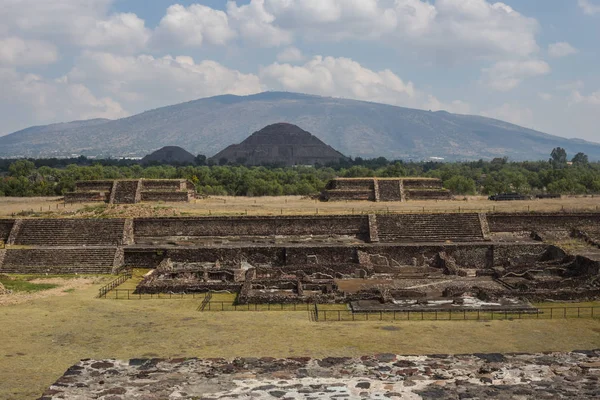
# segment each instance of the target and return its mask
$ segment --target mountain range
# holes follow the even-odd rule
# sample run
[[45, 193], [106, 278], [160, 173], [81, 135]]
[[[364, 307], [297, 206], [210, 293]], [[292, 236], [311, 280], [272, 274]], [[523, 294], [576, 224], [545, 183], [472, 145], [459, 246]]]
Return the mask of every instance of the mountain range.
[[141, 157], [164, 146], [181, 146], [192, 153], [212, 156], [232, 144], [241, 142], [252, 133], [268, 125], [281, 122], [292, 123], [309, 132], [345, 155], [356, 157], [370, 158], [383, 156], [389, 159], [414, 159], [443, 158], [447, 160], [463, 160], [488, 159], [505, 156], [513, 160], [532, 160], [547, 159], [554, 147], [564, 147], [570, 156], [578, 152], [585, 152], [591, 160], [600, 160], [600, 144], [554, 136], [498, 120], [479, 116], [454, 114], [443, 111], [434, 112], [361, 101], [284, 92], [266, 92], [248, 96], [222, 95], [155, 109], [117, 120], [97, 119], [32, 127], [0, 137], [0, 157], [60, 157], [78, 155], [102, 157]]

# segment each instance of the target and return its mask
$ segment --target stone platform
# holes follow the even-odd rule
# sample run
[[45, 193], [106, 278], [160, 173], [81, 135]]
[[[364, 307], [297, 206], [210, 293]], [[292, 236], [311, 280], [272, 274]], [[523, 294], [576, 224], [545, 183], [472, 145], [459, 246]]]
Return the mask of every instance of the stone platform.
[[105, 360], [84, 360], [72, 367], [43, 394], [41, 400], [68, 399], [95, 399], [114, 400], [138, 398], [143, 399], [408, 399], [591, 399], [600, 397], [600, 350], [565, 353], [524, 354], [496, 354], [405, 356], [386, 354], [356, 358], [326, 358], [322, 359], [298, 358], [279, 359], [269, 358], [205, 359], [134, 359], [127, 361]]

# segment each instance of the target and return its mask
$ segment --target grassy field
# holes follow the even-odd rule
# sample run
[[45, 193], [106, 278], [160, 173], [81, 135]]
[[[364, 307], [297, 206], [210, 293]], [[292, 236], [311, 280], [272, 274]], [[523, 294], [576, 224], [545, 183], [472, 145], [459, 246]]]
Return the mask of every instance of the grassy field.
[[197, 312], [200, 299], [174, 300], [121, 301], [94, 298], [103, 282], [91, 280], [71, 291], [60, 290], [60, 294], [0, 307], [0, 344], [0, 399], [23, 399], [36, 397], [71, 365], [83, 358], [184, 357], [289, 356], [353, 356], [384, 352], [409, 354], [493, 352], [534, 352], [597, 348], [600, 343], [600, 321], [588, 319], [551, 320], [403, 322], [399, 321], [341, 322], [310, 322], [307, 312]]
[[[489, 212], [520, 212], [533, 211], [542, 212], [575, 211], [600, 211], [600, 197], [565, 197], [561, 199], [552, 199], [504, 202], [494, 202], [480, 196], [463, 197], [449, 201], [428, 201], [384, 202], [378, 203], [362, 201], [338, 202], [321, 202], [297, 196], [287, 196], [285, 197], [214, 197], [196, 200], [190, 203], [146, 203], [135, 206], [122, 206], [110, 209], [100, 216], [112, 216], [121, 217], [129, 215], [134, 216], [169, 215], [173, 214], [180, 215], [291, 215], [324, 214], [346, 214], [404, 212], [464, 212], [468, 211]], [[63, 204], [59, 198], [18, 198], [0, 197], [0, 217], [9, 217], [20, 213], [22, 216], [55, 217], [98, 217], [98, 213], [89, 210], [98, 209], [98, 203], [78, 204]]]

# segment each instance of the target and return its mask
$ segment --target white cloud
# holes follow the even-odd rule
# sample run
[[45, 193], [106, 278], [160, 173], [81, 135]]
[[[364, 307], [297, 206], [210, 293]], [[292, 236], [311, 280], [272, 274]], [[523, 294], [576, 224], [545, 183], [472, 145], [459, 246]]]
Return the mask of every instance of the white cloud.
[[592, 15], [599, 13], [600, 13], [600, 4], [597, 4], [593, 3], [589, 0], [578, 0], [578, 4], [585, 14]]
[[30, 125], [40, 123], [60, 122], [83, 119], [96, 118], [119, 118], [128, 114], [119, 103], [109, 97], [97, 97], [83, 84], [73, 84], [64, 79], [49, 80], [35, 74], [23, 74], [9, 68], [0, 68], [0, 85], [3, 89], [0, 93], [0, 107], [3, 111], [3, 129], [13, 130], [24, 127], [23, 123]]
[[362, 40], [376, 40], [394, 47], [409, 48], [423, 56], [439, 61], [450, 60], [454, 61], [466, 58], [485, 58], [526, 57], [539, 51], [535, 36], [539, 27], [536, 20], [524, 16], [503, 3], [490, 3], [485, 0], [438, 0], [433, 3], [420, 0], [310, 0], [301, 1], [281, 0], [251, 0], [250, 5], [265, 12], [272, 17], [268, 22], [270, 28], [277, 27], [308, 39], [318, 41], [326, 40], [337, 41], [349, 39]]
[[276, 63], [268, 66], [260, 71], [261, 81], [271, 89], [303, 92], [307, 93], [379, 102], [390, 104], [405, 105], [411, 104], [416, 93], [412, 82], [405, 82], [390, 70], [374, 71], [366, 68], [351, 59], [316, 56], [311, 60], [300, 66]]
[[284, 49], [277, 56], [277, 61], [284, 63], [293, 63], [303, 61], [305, 58], [301, 50], [297, 48], [292, 46]]
[[524, 79], [538, 76], [548, 74], [551, 70], [549, 65], [545, 62], [540, 60], [529, 60], [525, 61], [504, 61], [496, 63], [490, 68], [483, 69], [483, 80], [486, 85], [495, 90], [500, 91], [509, 91], [517, 87]]
[[236, 2], [231, 0], [227, 2], [227, 13], [233, 24], [235, 24], [239, 32], [241, 38], [245, 41], [258, 46], [267, 47], [274, 47], [291, 44], [294, 38], [291, 33], [274, 25], [275, 17], [264, 9], [264, 0], [252, 0], [250, 4], [237, 6]]
[[58, 53], [56, 47], [50, 43], [37, 40], [26, 40], [16, 37], [8, 37], [6, 38], [0, 38], [0, 65], [19, 66], [41, 65], [54, 63], [58, 58]]
[[24, 40], [44, 40], [54, 43], [56, 47], [69, 46], [109, 49], [122, 52], [136, 51], [143, 47], [148, 38], [149, 32], [144, 26], [144, 22], [134, 14], [127, 13], [121, 14], [109, 14], [109, 7], [114, 0], [57, 0], [53, 1], [27, 0], [3, 0], [2, 9], [0, 13], [0, 26], [4, 27], [4, 31]]
[[199, 46], [205, 43], [217, 45], [224, 45], [236, 36], [235, 32], [229, 25], [229, 20], [226, 13], [200, 4], [193, 4], [187, 7], [177, 4], [169, 7], [156, 30], [154, 39], [160, 44], [167, 46], [176, 46], [180, 44], [184, 46]]
[[386, 8], [380, 7], [380, 1], [376, 0], [309, 0], [301, 1], [279, 0], [251, 0], [257, 4], [263, 4], [266, 11], [275, 16], [277, 25], [284, 29], [289, 30], [314, 40], [326, 39], [330, 40], [357, 39], [379, 39], [383, 34], [391, 32], [397, 25], [395, 13], [392, 8]]
[[567, 42], [559, 42], [548, 45], [548, 53], [551, 57], [558, 58], [578, 53], [578, 50], [571, 45]]
[[548, 93], [543, 92], [539, 92], [541, 93], [538, 93], [538, 97], [543, 100], [545, 101], [549, 101], [553, 99], [554, 97], [553, 95]]
[[533, 111], [529, 108], [509, 103], [504, 103], [502, 106], [484, 111], [480, 113], [483, 116], [497, 119], [513, 123], [522, 126], [531, 126], [533, 123]]
[[571, 105], [576, 104], [582, 104], [596, 106], [600, 105], [600, 90], [592, 93], [588, 95], [584, 95], [578, 90], [574, 90], [571, 94], [569, 98], [569, 102]]
[[150, 32], [145, 26], [145, 22], [136, 15], [131, 13], [112, 14], [108, 19], [96, 21], [94, 25], [80, 38], [79, 43], [82, 47], [111, 49], [132, 53], [144, 48], [150, 37]]
[[227, 68], [216, 62], [207, 60], [196, 63], [193, 58], [185, 56], [176, 57], [166, 56], [158, 58], [148, 55], [126, 56], [97, 52], [85, 52], [78, 60], [76, 66], [67, 76], [70, 82], [87, 84], [98, 90], [106, 93], [126, 105], [134, 112], [215, 95], [228, 94], [246, 95], [262, 91], [262, 87], [257, 76], [252, 74], [246, 74]]

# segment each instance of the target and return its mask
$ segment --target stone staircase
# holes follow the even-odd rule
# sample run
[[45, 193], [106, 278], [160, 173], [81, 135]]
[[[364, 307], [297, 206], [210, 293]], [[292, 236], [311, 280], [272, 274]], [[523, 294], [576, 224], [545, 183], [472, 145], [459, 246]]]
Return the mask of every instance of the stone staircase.
[[117, 204], [135, 204], [141, 200], [141, 186], [142, 188], [141, 180], [121, 180], [115, 182], [114, 188], [114, 192], [111, 196], [112, 203]]
[[123, 238], [125, 219], [99, 219], [95, 220], [87, 219], [25, 219], [20, 221], [20, 228], [12, 244], [26, 246], [116, 246], [121, 245]]
[[485, 241], [479, 215], [474, 213], [470, 214], [464, 214], [416, 214], [394, 215], [377, 215], [378, 236], [381, 243], [404, 242], [438, 242], [453, 241], [458, 242]]
[[4, 261], [0, 267], [0, 273], [37, 274], [42, 274], [46, 273], [57, 274], [67, 274], [71, 273], [84, 274], [109, 274], [112, 272], [117, 250], [115, 247], [80, 247], [76, 248], [56, 247], [51, 248], [35, 248], [25, 249], [11, 248], [7, 249], [4, 257]]

